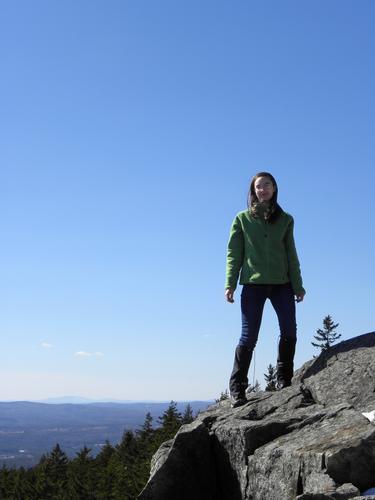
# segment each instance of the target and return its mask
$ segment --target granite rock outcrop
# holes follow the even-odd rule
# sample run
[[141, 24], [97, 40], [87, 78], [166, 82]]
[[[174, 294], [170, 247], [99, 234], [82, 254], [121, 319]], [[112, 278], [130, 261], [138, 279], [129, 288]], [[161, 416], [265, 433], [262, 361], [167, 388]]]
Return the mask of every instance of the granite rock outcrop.
[[375, 411], [375, 331], [342, 342], [303, 365], [294, 375], [292, 386], [279, 391], [250, 393], [247, 404], [233, 410], [227, 400], [217, 403], [198, 415], [194, 422], [181, 428], [173, 440], [163, 444], [153, 458], [150, 479], [138, 498], [144, 500], [327, 500], [371, 499], [375, 497], [361, 496], [364, 491], [375, 486], [375, 422], [362, 414]]

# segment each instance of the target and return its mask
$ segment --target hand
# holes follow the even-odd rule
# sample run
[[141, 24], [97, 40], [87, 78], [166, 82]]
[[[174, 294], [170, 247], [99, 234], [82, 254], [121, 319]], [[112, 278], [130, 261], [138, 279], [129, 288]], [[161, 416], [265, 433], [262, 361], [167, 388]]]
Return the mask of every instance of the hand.
[[304, 300], [305, 292], [300, 293], [302, 294], [296, 295], [296, 302], [298, 303], [303, 301]]
[[230, 288], [227, 288], [225, 292], [225, 295], [227, 302], [234, 303], [234, 297], [233, 299], [234, 294], [234, 290]]

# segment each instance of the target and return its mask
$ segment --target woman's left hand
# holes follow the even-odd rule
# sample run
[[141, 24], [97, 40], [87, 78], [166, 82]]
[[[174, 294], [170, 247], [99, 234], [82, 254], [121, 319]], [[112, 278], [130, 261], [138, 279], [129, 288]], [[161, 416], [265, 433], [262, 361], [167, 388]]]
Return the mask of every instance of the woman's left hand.
[[302, 294], [296, 295], [296, 302], [299, 303], [297, 302], [302, 302], [304, 300], [305, 292], [300, 293]]

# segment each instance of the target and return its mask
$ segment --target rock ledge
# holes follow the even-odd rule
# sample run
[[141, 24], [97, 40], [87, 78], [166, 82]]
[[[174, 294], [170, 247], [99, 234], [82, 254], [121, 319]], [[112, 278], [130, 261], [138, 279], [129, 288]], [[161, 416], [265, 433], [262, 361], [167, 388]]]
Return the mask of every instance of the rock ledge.
[[149, 481], [138, 498], [142, 500], [322, 500], [375, 499], [375, 496], [360, 496], [363, 491], [375, 486], [375, 424], [362, 414], [375, 410], [375, 331], [339, 343], [318, 357], [304, 364], [295, 374], [291, 387], [273, 393], [261, 392], [250, 395], [247, 405], [232, 410], [228, 401], [223, 401], [202, 412], [193, 423], [182, 427], [171, 442], [164, 443], [154, 457]]

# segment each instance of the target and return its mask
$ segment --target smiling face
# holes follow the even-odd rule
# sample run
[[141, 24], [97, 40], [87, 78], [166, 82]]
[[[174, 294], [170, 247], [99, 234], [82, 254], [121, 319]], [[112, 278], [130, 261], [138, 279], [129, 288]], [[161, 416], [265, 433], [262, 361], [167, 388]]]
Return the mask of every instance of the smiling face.
[[254, 187], [255, 193], [258, 200], [261, 203], [270, 201], [275, 191], [275, 187], [270, 177], [264, 176], [260, 176], [255, 180]]

